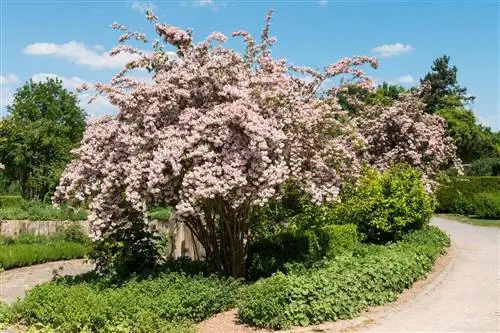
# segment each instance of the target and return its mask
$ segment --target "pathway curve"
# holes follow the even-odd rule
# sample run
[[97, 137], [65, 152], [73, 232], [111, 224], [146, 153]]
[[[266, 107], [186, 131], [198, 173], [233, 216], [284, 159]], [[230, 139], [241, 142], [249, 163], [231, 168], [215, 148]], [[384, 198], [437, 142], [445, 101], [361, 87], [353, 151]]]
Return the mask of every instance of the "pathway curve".
[[75, 260], [71, 260], [59, 261], [36, 265], [21, 268], [13, 269], [0, 273], [0, 302], [8, 303], [12, 303], [19, 297], [23, 297], [26, 291], [31, 288], [40, 283], [51, 280], [54, 276], [55, 272], [61, 276], [70, 275], [77, 275], [87, 272], [93, 268], [93, 265], [86, 262], [82, 259]]
[[448, 265], [435, 280], [430, 283], [412, 299], [397, 305], [376, 319], [373, 324], [358, 331], [363, 332], [500, 332], [500, 228], [475, 226], [435, 217], [432, 222], [449, 234], [452, 240], [454, 253], [453, 257]]

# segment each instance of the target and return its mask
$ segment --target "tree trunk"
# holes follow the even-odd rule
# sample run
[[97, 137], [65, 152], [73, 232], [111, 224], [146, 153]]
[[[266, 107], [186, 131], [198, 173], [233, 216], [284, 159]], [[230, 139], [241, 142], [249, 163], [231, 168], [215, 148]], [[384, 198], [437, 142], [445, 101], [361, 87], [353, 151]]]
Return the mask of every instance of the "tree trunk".
[[247, 205], [234, 209], [229, 205], [221, 201], [213, 201], [204, 206], [204, 219], [198, 218], [193, 218], [187, 221], [186, 224], [190, 230], [204, 248], [206, 255], [206, 259], [215, 270], [226, 276], [230, 276], [238, 278], [245, 276], [246, 270], [246, 260], [248, 249], [250, 242], [249, 236], [253, 215], [253, 210]]

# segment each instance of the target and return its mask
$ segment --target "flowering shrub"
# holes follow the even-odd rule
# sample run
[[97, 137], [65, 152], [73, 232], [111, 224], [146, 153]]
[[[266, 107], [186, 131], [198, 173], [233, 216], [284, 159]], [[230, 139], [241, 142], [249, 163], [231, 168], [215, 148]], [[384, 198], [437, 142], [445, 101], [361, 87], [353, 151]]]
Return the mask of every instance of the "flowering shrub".
[[[204, 247], [210, 263], [226, 275], [243, 276], [244, 260], [250, 241], [250, 229], [253, 221], [258, 218], [260, 207], [270, 199], [280, 196], [282, 185], [288, 180], [295, 182], [316, 202], [335, 200], [344, 181], [356, 178], [360, 168], [359, 152], [362, 140], [345, 119], [345, 114], [335, 100], [336, 89], [332, 88], [320, 97], [317, 92], [323, 81], [338, 75], [348, 75], [354, 83], [368, 88], [373, 82], [356, 67], [368, 63], [376, 68], [376, 60], [368, 57], [346, 58], [326, 68], [324, 72], [288, 65], [285, 60], [274, 60], [269, 49], [276, 39], [269, 37], [271, 13], [267, 16], [259, 44], [247, 32], [237, 31], [232, 36], [243, 37], [247, 50], [243, 55], [222, 46], [227, 37], [217, 31], [200, 43], [194, 45], [190, 31], [159, 23], [156, 17], [148, 12], [147, 16], [166, 45], [176, 47], [176, 57], [169, 57], [164, 45], [154, 40], [152, 53], [146, 54], [123, 44], [112, 50], [111, 54], [128, 53], [136, 54], [137, 58], [131, 62], [107, 84], [98, 84], [94, 87], [120, 109], [116, 117], [106, 117], [89, 122], [80, 148], [73, 151], [78, 158], [66, 168], [54, 198], [55, 203], [89, 201], [92, 214], [90, 218], [96, 240], [134, 223], [147, 227], [146, 209], [153, 205], [171, 205], [175, 209], [173, 218], [186, 224]], [[131, 69], [146, 69], [153, 72], [153, 84], [140, 82], [126, 75]], [[119, 40], [136, 39], [147, 43], [146, 37], [115, 23], [113, 27], [125, 33]], [[127, 216], [139, 212], [144, 218], [139, 222], [127, 221]], [[299, 77], [293, 73], [312, 76], [312, 82]]]
[[385, 106], [379, 103], [367, 105], [355, 120], [359, 130], [366, 140], [367, 156], [368, 164], [380, 170], [386, 170], [393, 163], [406, 163], [420, 170], [428, 178], [433, 178], [441, 170], [451, 165], [461, 172], [461, 162], [456, 156], [456, 148], [451, 137], [447, 136], [445, 132], [445, 121], [441, 116], [426, 114], [425, 105], [419, 96], [420, 91], [412, 93], [400, 94], [400, 98], [394, 101], [393, 105]]

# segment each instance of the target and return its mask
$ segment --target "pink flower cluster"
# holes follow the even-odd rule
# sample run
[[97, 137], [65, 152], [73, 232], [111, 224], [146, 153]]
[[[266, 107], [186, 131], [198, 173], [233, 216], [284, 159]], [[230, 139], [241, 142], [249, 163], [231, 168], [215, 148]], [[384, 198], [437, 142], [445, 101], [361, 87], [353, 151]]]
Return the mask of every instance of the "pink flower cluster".
[[456, 157], [456, 148], [452, 138], [445, 133], [445, 120], [439, 116], [425, 113], [425, 105], [418, 96], [421, 92], [417, 92], [404, 94], [390, 106], [372, 105], [365, 108], [355, 120], [360, 133], [366, 140], [366, 160], [368, 164], [381, 170], [387, 169], [391, 163], [405, 162], [421, 170], [426, 178], [432, 178], [442, 169], [449, 166], [454, 167], [461, 173], [461, 161]]
[[[216, 211], [236, 211], [241, 207], [243, 212], [262, 205], [268, 200], [280, 196], [282, 185], [289, 180], [296, 182], [316, 201], [335, 200], [344, 181], [358, 176], [363, 139], [349, 123], [334, 97], [317, 98], [316, 89], [325, 79], [342, 74], [348, 74], [365, 82], [365, 75], [354, 67], [367, 63], [375, 65], [373, 58], [361, 57], [344, 60], [327, 68], [324, 73], [312, 72], [318, 86], [312, 90], [309, 81], [295, 77], [286, 61], [272, 58], [270, 48], [275, 40], [269, 36], [269, 14], [259, 44], [246, 32], [234, 33], [246, 42], [246, 54], [240, 54], [223, 46], [226, 37], [220, 33], [214, 33], [201, 43], [193, 45], [190, 31], [156, 23], [156, 31], [163, 40], [177, 48], [179, 59], [167, 61], [164, 53], [159, 49], [130, 63], [108, 84], [98, 84], [94, 87], [120, 109], [116, 117], [106, 117], [89, 122], [81, 146], [73, 152], [78, 157], [66, 168], [54, 198], [54, 203], [88, 201], [92, 212], [93, 230], [97, 238], [119, 227], [125, 211], [132, 209], [143, 212], [151, 204], [168, 204], [175, 207], [175, 216], [178, 220], [201, 225], [210, 217], [214, 203], [222, 206]], [[125, 75], [132, 68], [153, 69], [153, 84], [133, 81]], [[132, 48], [120, 46], [112, 53], [133, 52]], [[127, 31], [123, 26], [116, 25], [117, 30]], [[220, 44], [212, 46], [214, 40]]]

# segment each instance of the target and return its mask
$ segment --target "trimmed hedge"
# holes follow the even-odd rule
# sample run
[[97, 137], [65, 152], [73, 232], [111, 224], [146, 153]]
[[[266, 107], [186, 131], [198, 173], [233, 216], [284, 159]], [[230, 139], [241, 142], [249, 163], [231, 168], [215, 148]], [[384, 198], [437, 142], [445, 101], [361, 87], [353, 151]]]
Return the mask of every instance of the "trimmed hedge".
[[64, 241], [47, 244], [16, 244], [4, 246], [0, 246], [0, 269], [8, 269], [33, 265], [52, 261], [82, 258], [86, 255], [89, 249], [85, 244]]
[[82, 258], [89, 252], [90, 245], [87, 237], [79, 224], [71, 224], [63, 231], [55, 234], [47, 235], [22, 234], [17, 237], [4, 237], [0, 236], [0, 269], [8, 269], [53, 261]]
[[473, 215], [479, 218], [500, 218], [500, 177], [462, 177], [452, 181], [451, 183], [442, 185], [435, 193], [439, 203], [436, 211], [440, 213], [450, 213], [466, 215]]
[[277, 329], [298, 325], [302, 326], [326, 321], [351, 318], [369, 306], [378, 305], [395, 300], [398, 294], [428, 272], [439, 255], [445, 252], [450, 240], [445, 233], [434, 227], [429, 227], [422, 230], [415, 231], [404, 237], [402, 241], [388, 245], [363, 245], [354, 250], [352, 255], [344, 255], [326, 263], [323, 267], [285, 274], [278, 272], [269, 278], [260, 280], [246, 288], [239, 306], [239, 316], [242, 321], [256, 326]]
[[484, 158], [477, 160], [472, 163], [470, 167], [467, 171], [467, 175], [472, 176], [500, 176], [500, 157], [494, 157], [492, 158]]
[[88, 274], [82, 277], [67, 277], [39, 285], [28, 292], [26, 297], [3, 311], [3, 321], [11, 323], [22, 322], [28, 326], [40, 325], [64, 332], [179, 332], [192, 331], [191, 324], [205, 319], [216, 313], [224, 311], [234, 305], [241, 285], [239, 281], [229, 278], [192, 276], [176, 273], [163, 273], [155, 276], [145, 277], [141, 276], [117, 283], [116, 281], [111, 282], [96, 275]]

